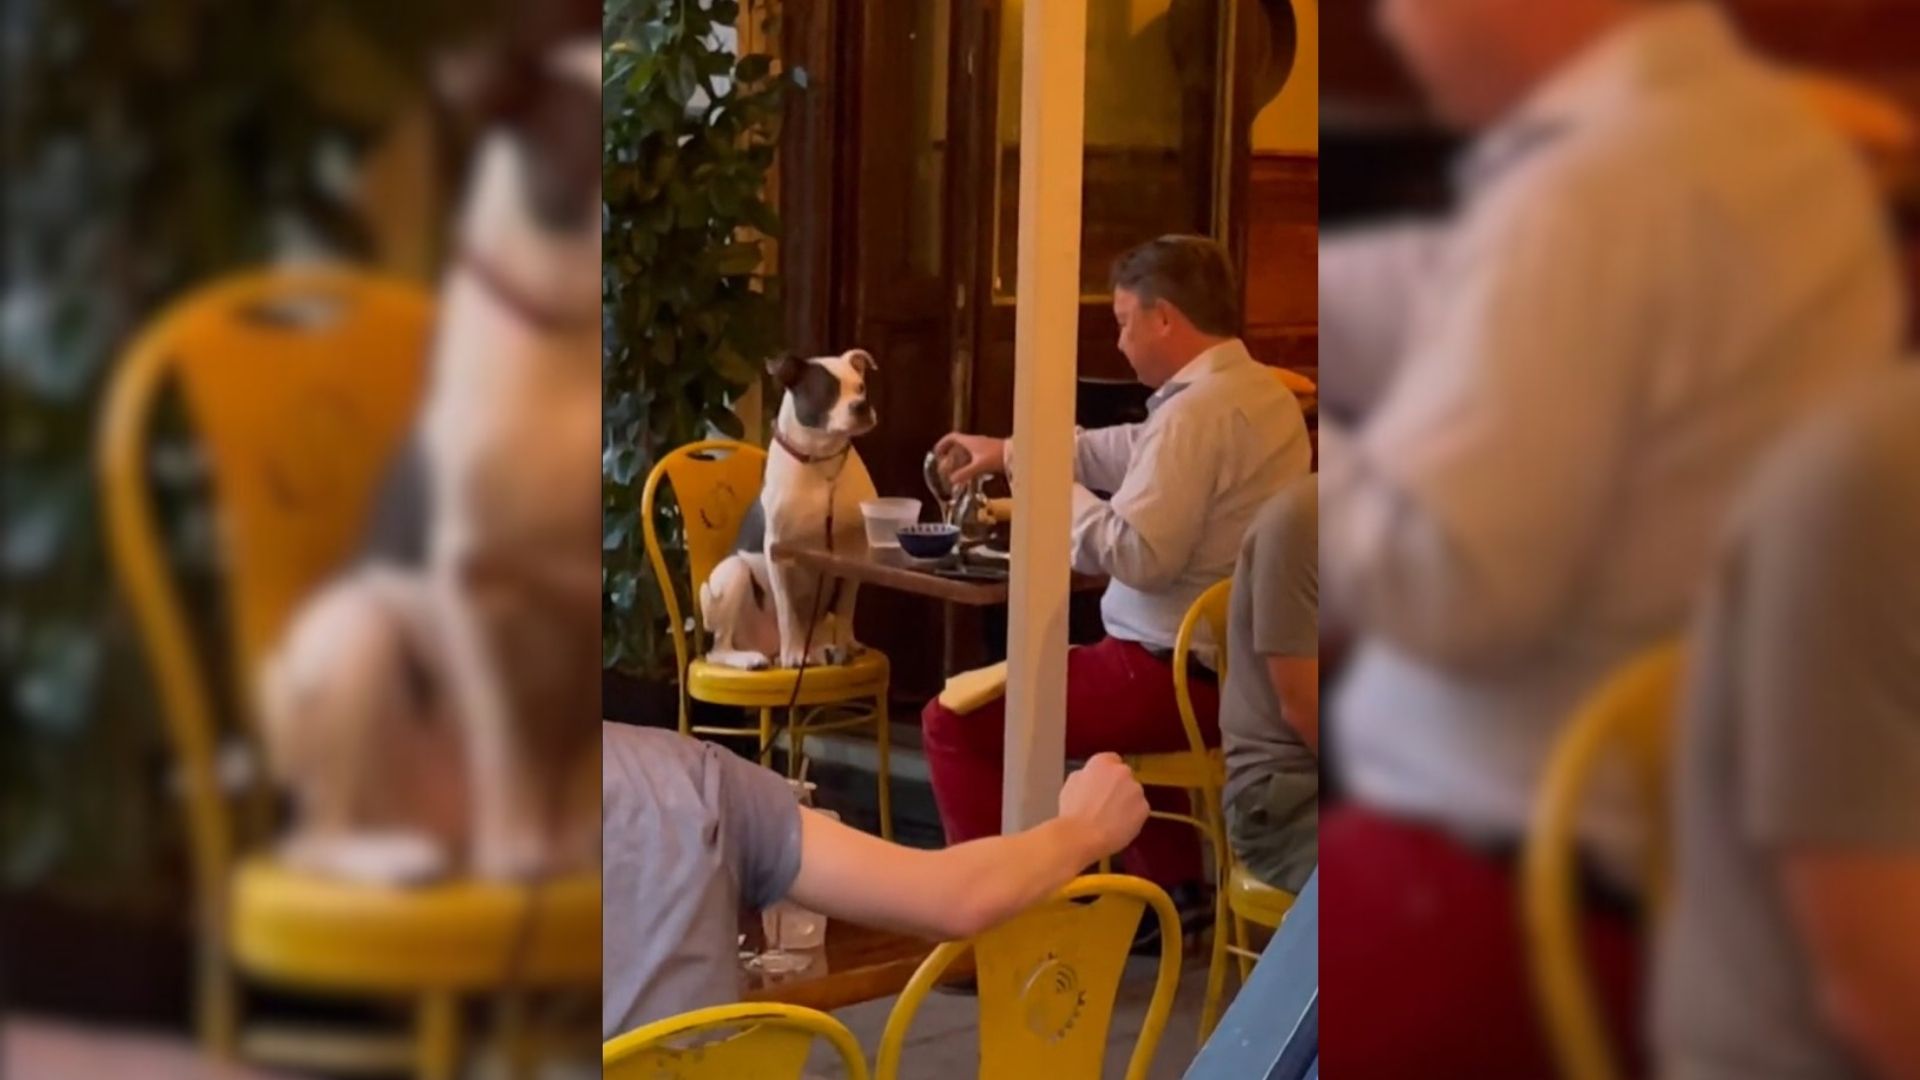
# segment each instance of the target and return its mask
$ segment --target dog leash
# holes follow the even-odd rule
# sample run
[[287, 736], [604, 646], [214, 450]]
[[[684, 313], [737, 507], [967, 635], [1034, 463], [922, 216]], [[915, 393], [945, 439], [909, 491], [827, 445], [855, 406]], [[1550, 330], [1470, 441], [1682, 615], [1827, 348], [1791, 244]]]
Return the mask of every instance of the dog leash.
[[505, 271], [472, 247], [462, 247], [456, 255], [457, 265], [466, 269], [483, 288], [490, 295], [517, 318], [547, 336], [561, 336], [585, 331], [589, 326], [598, 331], [599, 312], [567, 312], [549, 305], [515, 283]]
[[[795, 713], [810, 655], [812, 638], [817, 623], [820, 601], [827, 588], [816, 589], [808, 621], [800, 663], [796, 671], [794, 686], [787, 708], [787, 730], [790, 760], [789, 769], [796, 768], [791, 760], [801, 754], [798, 727]], [[834, 507], [839, 479], [844, 472], [844, 464], [829, 482], [825, 518], [825, 548], [830, 555], [834, 550]], [[837, 454], [820, 457], [799, 453], [775, 428], [774, 437], [782, 447], [806, 464], [811, 464], [845, 456], [851, 449], [850, 443]]]

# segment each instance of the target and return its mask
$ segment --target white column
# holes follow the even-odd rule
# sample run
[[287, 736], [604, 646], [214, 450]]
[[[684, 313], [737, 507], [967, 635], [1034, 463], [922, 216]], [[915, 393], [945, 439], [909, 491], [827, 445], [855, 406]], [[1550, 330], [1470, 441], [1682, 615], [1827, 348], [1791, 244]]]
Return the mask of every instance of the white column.
[[1087, 0], [1026, 0], [1024, 14], [1013, 450], [1017, 476], [1013, 536], [1002, 826], [1009, 834], [1051, 817], [1057, 812], [1057, 789], [1063, 776], [1069, 586], [1068, 562], [1078, 321]]

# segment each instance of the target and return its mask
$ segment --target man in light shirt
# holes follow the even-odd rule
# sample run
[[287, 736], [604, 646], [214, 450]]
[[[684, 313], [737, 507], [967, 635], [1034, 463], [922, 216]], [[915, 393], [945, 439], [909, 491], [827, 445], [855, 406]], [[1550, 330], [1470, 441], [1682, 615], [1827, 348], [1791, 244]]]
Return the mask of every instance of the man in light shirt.
[[[1381, 0], [1382, 25], [1445, 118], [1477, 135], [1457, 174], [1462, 202], [1454, 220], [1323, 243], [1321, 289], [1323, 397], [1321, 558], [1326, 620], [1351, 629], [1358, 645], [1330, 712], [1337, 771], [1353, 802], [1322, 815], [1320, 856], [1329, 917], [1323, 929], [1323, 1054], [1329, 1075], [1549, 1076], [1516, 922], [1512, 865], [1545, 760], [1576, 704], [1622, 661], [1684, 626], [1729, 500], [1767, 444], [1815, 402], [1894, 355], [1901, 321], [1895, 270], [1868, 178], [1848, 146], [1743, 45], [1715, 6], [1683, 0]], [[1590, 958], [1619, 1029], [1637, 1020], [1639, 939], [1632, 895], [1640, 823], [1621, 777], [1603, 775], [1583, 817]]]
[[[1169, 658], [1184, 613], [1203, 591], [1232, 574], [1243, 536], [1258, 510], [1288, 482], [1310, 471], [1311, 450], [1299, 404], [1274, 374], [1253, 359], [1237, 336], [1239, 295], [1224, 249], [1203, 237], [1169, 236], [1145, 244], [1118, 259], [1113, 275], [1120, 348], [1142, 383], [1154, 389], [1145, 422], [1079, 432], [1076, 441], [1071, 554], [1073, 569], [1112, 578], [1101, 607], [1107, 638], [1069, 652], [1066, 754], [1178, 751], [1188, 747], [1175, 702]], [[923, 713], [924, 747], [949, 843], [999, 833], [1004, 719], [1000, 700], [961, 716], [935, 701]], [[1127, 869], [1191, 896], [1202, 874], [1193, 829], [1176, 823], [1153, 821], [1125, 858]], [[952, 474], [956, 483], [1009, 469], [1007, 439], [955, 433], [942, 440], [938, 450], [964, 449], [971, 459]], [[1194, 702], [1207, 741], [1218, 745], [1217, 686], [1196, 666]], [[1185, 811], [1179, 793], [1159, 790], [1150, 793], [1162, 809]]]

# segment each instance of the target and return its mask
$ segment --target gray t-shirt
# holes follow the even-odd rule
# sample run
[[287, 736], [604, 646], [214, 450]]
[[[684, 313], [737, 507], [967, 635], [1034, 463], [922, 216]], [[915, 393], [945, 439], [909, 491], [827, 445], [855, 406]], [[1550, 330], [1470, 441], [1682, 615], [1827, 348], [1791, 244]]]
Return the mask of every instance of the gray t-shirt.
[[1318, 761], [1285, 718], [1263, 658], [1270, 656], [1316, 658], [1318, 643], [1317, 476], [1307, 475], [1291, 482], [1261, 508], [1243, 541], [1235, 573], [1228, 626], [1229, 672], [1221, 693], [1220, 722], [1227, 773], [1225, 800], [1230, 804], [1241, 791], [1275, 773], [1318, 774]]
[[1864, 1072], [1822, 1017], [1816, 971], [1786, 907], [1778, 855], [1787, 849], [1868, 850], [1920, 858], [1920, 485], [1920, 372], [1903, 371], [1813, 422], [1771, 459], [1735, 520], [1734, 538], [1690, 646], [1688, 689], [1682, 703], [1676, 776], [1676, 887], [1657, 956], [1654, 1030], [1665, 1076], [1678, 1080], [1860, 1077]]
[[785, 779], [718, 747], [669, 731], [603, 723], [603, 1038], [610, 1038], [645, 1023], [692, 1009], [740, 1000], [737, 918], [741, 905], [760, 909], [784, 897], [798, 872], [801, 858], [799, 808]]

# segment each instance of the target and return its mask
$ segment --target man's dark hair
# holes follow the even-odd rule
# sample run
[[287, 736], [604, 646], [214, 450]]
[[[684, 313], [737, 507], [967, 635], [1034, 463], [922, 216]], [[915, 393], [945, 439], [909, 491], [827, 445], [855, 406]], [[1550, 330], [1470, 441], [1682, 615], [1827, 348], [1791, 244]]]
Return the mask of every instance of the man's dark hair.
[[1197, 235], [1166, 235], [1133, 248], [1116, 259], [1111, 272], [1111, 287], [1134, 293], [1143, 305], [1163, 300], [1180, 310], [1196, 328], [1206, 334], [1225, 337], [1240, 333], [1240, 297], [1227, 252], [1217, 241]]

